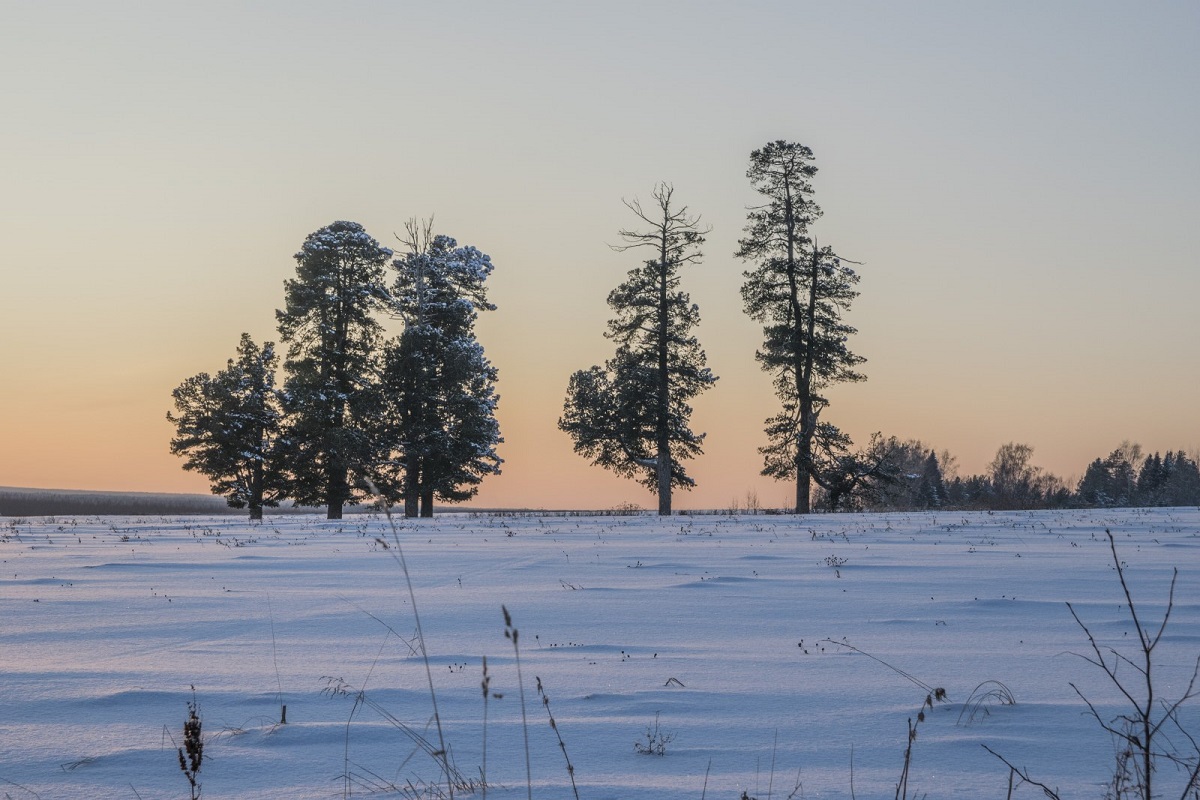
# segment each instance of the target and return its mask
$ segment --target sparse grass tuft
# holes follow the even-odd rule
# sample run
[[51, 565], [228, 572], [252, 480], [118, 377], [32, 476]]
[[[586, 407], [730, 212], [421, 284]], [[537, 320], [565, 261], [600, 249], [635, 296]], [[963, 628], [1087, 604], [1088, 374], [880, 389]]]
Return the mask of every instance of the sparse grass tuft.
[[963, 725], [970, 725], [980, 716], [985, 717], [990, 715], [989, 705], [1006, 705], [1013, 706], [1017, 704], [1014, 696], [1008, 686], [999, 681], [993, 680], [986, 680], [978, 685], [971, 693], [968, 699], [963, 706], [956, 724]]

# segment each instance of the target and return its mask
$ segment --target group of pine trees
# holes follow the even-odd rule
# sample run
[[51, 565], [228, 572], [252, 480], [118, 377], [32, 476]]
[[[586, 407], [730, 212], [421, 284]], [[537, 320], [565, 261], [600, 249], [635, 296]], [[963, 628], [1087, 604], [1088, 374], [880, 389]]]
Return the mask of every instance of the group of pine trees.
[[[300, 505], [326, 506], [329, 519], [341, 518], [344, 508], [373, 492], [404, 505], [406, 516], [432, 516], [434, 498], [453, 503], [473, 496], [484, 476], [499, 473], [496, 374], [474, 334], [479, 312], [492, 310], [484, 285], [493, 268], [489, 256], [432, 231], [432, 224], [409, 223], [402, 255], [381, 245], [356, 222], [338, 221], [309, 235], [296, 255], [297, 277], [285, 282], [285, 308], [276, 311], [280, 341], [287, 346], [282, 387], [277, 386], [278, 357], [271, 341], [260, 346], [244, 333], [234, 358], [216, 375], [202, 373], [188, 379], [173, 391], [175, 411], [166, 416], [177, 427], [170, 451], [185, 457], [185, 468], [209, 476], [214, 491], [236, 508], [249, 507], [253, 520], [286, 496]], [[383, 317], [401, 320], [401, 334], [385, 338]]]
[[[259, 346], [247, 335], [224, 371], [192, 377], [174, 391], [172, 452], [186, 457], [185, 468], [204, 473], [235, 508], [249, 506], [254, 518], [285, 496], [302, 505], [325, 505], [331, 519], [369, 490], [404, 504], [406, 516], [431, 515], [434, 499], [453, 502], [472, 497], [484, 476], [498, 473], [495, 371], [473, 335], [478, 312], [492, 310], [483, 287], [492, 268], [488, 256], [414, 223], [407, 226], [407, 253], [396, 258], [355, 223], [337, 222], [310, 235], [297, 255], [297, 278], [287, 281], [285, 308], [277, 311], [280, 339], [287, 347], [282, 388], [276, 388], [277, 357], [272, 342]], [[796, 512], [808, 513], [814, 483], [831, 494], [833, 504], [883, 472], [878, 439], [863, 451], [853, 451], [849, 437], [820, 416], [829, 403], [821, 392], [833, 382], [864, 380], [846, 340], [856, 331], [840, 318], [856, 296], [857, 274], [829, 247], [819, 247], [807, 229], [822, 213], [812, 198], [813, 153], [801, 144], [777, 140], [752, 153], [747, 176], [763, 202], [752, 209], [736, 256], [752, 264], [741, 290], [746, 313], [764, 326], [764, 342], [756, 358], [773, 379], [782, 410], [767, 421], [763, 474], [796, 482]], [[716, 382], [694, 332], [700, 312], [680, 286], [683, 267], [699, 261], [707, 227], [675, 200], [672, 186], [657, 186], [651, 207], [629, 201], [639, 227], [621, 231], [621, 249], [648, 255], [607, 298], [614, 312], [607, 335], [617, 346], [611, 360], [572, 375], [560, 427], [591, 462], [640, 481], [657, 495], [659, 514], [671, 514], [673, 489], [694, 486], [683, 463], [701, 454], [704, 435], [690, 429], [691, 400]], [[403, 333], [385, 341], [381, 315], [403, 319]], [[384, 278], [389, 261], [396, 273], [390, 284]]]
[[[742, 297], [746, 314], [763, 325], [764, 341], [755, 358], [772, 377], [781, 410], [766, 421], [763, 475], [795, 482], [795, 512], [809, 513], [814, 483], [829, 494], [832, 505], [885, 471], [880, 440], [857, 452], [848, 436], [820, 416], [829, 403], [822, 393], [830, 384], [866, 379], [855, 369], [865, 360], [848, 349], [847, 341], [856, 331], [841, 319], [856, 296], [857, 273], [828, 246], [820, 247], [808, 228], [822, 214], [814, 200], [811, 180], [816, 172], [812, 150], [800, 144], [777, 140], [751, 153], [747, 177], [762, 203], [751, 208], [736, 256], [752, 265], [744, 274]], [[670, 514], [672, 489], [694, 486], [681, 462], [701, 454], [704, 435], [691, 430], [689, 401], [718, 380], [706, 366], [705, 355], [692, 331], [699, 321], [699, 310], [679, 287], [682, 268], [699, 260], [707, 228], [675, 199], [670, 185], [660, 185], [654, 193], [655, 206], [645, 210], [639, 202], [626, 203], [644, 228], [621, 231], [622, 249], [646, 248], [650, 257], [608, 296], [615, 315], [605, 335], [617, 344], [613, 358], [572, 375], [559, 427], [571, 436], [576, 452], [621, 475], [636, 478], [657, 495], [659, 514]]]
[[[336, 222], [310, 235], [297, 255], [297, 277], [285, 283], [285, 307], [276, 312], [281, 343], [287, 346], [282, 387], [276, 387], [277, 358], [273, 343], [257, 344], [246, 334], [224, 371], [195, 375], [175, 389], [171, 451], [186, 458], [184, 466], [210, 477], [213, 491], [257, 518], [286, 496], [299, 505], [326, 506], [331, 520], [370, 492], [403, 504], [406, 516], [432, 516], [434, 501], [457, 502], [474, 497], [483, 478], [499, 472], [496, 373], [474, 334], [479, 313], [492, 310], [484, 285], [493, 268], [488, 256], [413, 220], [407, 225], [400, 256], [377, 242], [356, 222]], [[794, 482], [796, 514], [813, 509], [994, 508], [1200, 503], [1200, 478], [1195, 461], [1181, 452], [1145, 458], [1127, 447], [1093, 463], [1075, 489], [1031, 464], [1032, 447], [1016, 443], [1002, 446], [985, 476], [946, 475], [953, 459], [921, 444], [875, 435], [861, 448], [827, 418], [825, 390], [833, 384], [866, 380], [858, 368], [866, 361], [847, 346], [856, 330], [842, 319], [858, 295], [856, 271], [829, 246], [820, 246], [809, 230], [822, 213], [813, 198], [814, 153], [801, 144], [779, 140], [752, 152], [746, 176], [762, 202], [752, 207], [735, 256], [748, 263], [741, 292], [745, 313], [764, 328], [756, 359], [772, 379], [780, 410], [766, 420], [762, 475]], [[673, 490], [694, 487], [684, 463], [702, 454], [705, 435], [691, 429], [692, 400], [717, 382], [695, 333], [700, 311], [681, 287], [684, 268], [700, 261], [708, 226], [676, 199], [672, 185], [658, 185], [651, 204], [625, 202], [637, 221], [614, 248], [647, 256], [607, 297], [614, 315], [605, 334], [616, 345], [612, 359], [571, 375], [559, 427], [592, 463], [638, 481], [657, 496], [658, 514], [671, 515]], [[401, 320], [401, 334], [385, 338], [384, 317]]]
[[1139, 446], [1125, 444], [1102, 459], [1098, 458], [1089, 465], [1077, 488], [1077, 492], [1082, 503], [1094, 507], [1131, 507], [1200, 505], [1200, 468], [1196, 460], [1181, 450], [1163, 455], [1157, 452], [1145, 457]]

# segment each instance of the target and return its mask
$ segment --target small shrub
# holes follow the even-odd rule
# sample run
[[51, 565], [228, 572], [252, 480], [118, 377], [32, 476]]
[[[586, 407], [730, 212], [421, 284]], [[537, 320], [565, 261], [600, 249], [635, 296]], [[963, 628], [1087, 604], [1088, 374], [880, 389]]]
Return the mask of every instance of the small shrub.
[[657, 712], [654, 722], [648, 726], [644, 734], [644, 741], [640, 739], [634, 742], [635, 751], [640, 754], [649, 755], [666, 756], [666, 746], [675, 738], [674, 734], [662, 730], [659, 721], [659, 715]]
[[198, 703], [193, 694], [193, 699], [187, 703], [188, 711], [188, 716], [185, 720], [183, 731], [184, 746], [177, 749], [179, 764], [189, 783], [190, 794], [191, 800], [198, 800], [201, 795], [201, 786], [198, 781], [198, 775], [203, 762], [202, 722], [198, 712]]
[[[1103, 647], [1069, 601], [1066, 605], [1072, 617], [1087, 638], [1092, 653], [1075, 655], [1102, 671], [1111, 686], [1127, 702], [1124, 711], [1114, 718], [1104, 715], [1074, 683], [1068, 684], [1086, 705], [1090, 715], [1114, 742], [1115, 763], [1105, 796], [1117, 800], [1128, 798], [1147, 800], [1169, 794], [1154, 790], [1159, 774], [1166, 780], [1172, 773], [1160, 768], [1169, 764], [1184, 782], [1179, 796], [1182, 800], [1200, 795], [1200, 744], [1193, 733], [1186, 729], [1180, 715], [1181, 706], [1200, 697], [1200, 656], [1194, 660], [1191, 676], [1175, 699], [1163, 699], [1156, 671], [1155, 649], [1160, 644], [1174, 608], [1174, 594], [1179, 570], [1173, 570], [1167, 593], [1166, 607], [1160, 623], [1145, 621], [1139, 616], [1125, 573], [1129, 565], [1118, 556], [1112, 531], [1106, 529], [1105, 533], [1128, 615], [1136, 637], [1129, 656], [1110, 646]], [[1028, 783], [1042, 790], [1046, 797], [1058, 800], [1057, 790], [1031, 777], [1029, 773], [984, 744], [985, 749], [1009, 768], [1009, 785]], [[1178, 786], [1169, 790], [1171, 795], [1180, 790]]]

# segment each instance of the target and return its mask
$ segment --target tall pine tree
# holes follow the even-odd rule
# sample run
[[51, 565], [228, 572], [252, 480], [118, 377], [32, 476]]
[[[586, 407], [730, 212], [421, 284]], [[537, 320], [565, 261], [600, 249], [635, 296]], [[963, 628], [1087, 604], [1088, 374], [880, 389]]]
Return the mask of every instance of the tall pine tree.
[[243, 333], [237, 351], [237, 360], [229, 359], [227, 367], [213, 376], [201, 373], [186, 380], [172, 392], [176, 413], [167, 413], [167, 419], [176, 425], [176, 434], [170, 442], [170, 452], [186, 458], [184, 469], [199, 472], [209, 478], [213, 493], [224, 496], [231, 507], [242, 508], [248, 506], [251, 520], [262, 520], [264, 506], [276, 507], [283, 490], [282, 469], [280, 461], [281, 409], [275, 378], [277, 362], [273, 344], [268, 342], [260, 348], [248, 334]]
[[679, 287], [682, 266], [699, 261], [706, 230], [686, 209], [673, 204], [673, 187], [661, 183], [654, 191], [655, 206], [645, 210], [637, 200], [625, 204], [646, 227], [619, 232], [624, 243], [615, 250], [649, 249], [655, 256], [628, 273], [627, 279], [609, 294], [608, 303], [617, 315], [609, 323], [606, 335], [618, 345], [616, 353], [603, 368], [596, 366], [575, 373], [570, 379], [564, 411], [558, 426], [573, 438], [575, 451], [620, 475], [634, 477], [657, 494], [659, 515], [672, 514], [672, 487], [691, 488], [694, 484], [680, 462], [700, 454], [704, 435], [690, 430], [691, 399], [711, 386], [717, 379], [706, 366], [706, 357], [692, 331], [699, 321], [699, 309]]
[[340, 519], [345, 505], [363, 496], [357, 483], [371, 475], [373, 456], [365, 423], [373, 412], [371, 405], [374, 364], [383, 330], [374, 313], [386, 307], [385, 266], [393, 251], [380, 245], [356, 222], [338, 221], [309, 235], [297, 256], [297, 278], [285, 282], [285, 308], [276, 312], [281, 338], [289, 347], [286, 368], [285, 399], [290, 421], [288, 436], [289, 494], [300, 505], [326, 505], [328, 519]]
[[386, 346], [381, 381], [383, 407], [381, 448], [386, 454], [383, 479], [393, 495], [404, 498], [405, 516], [432, 516], [435, 497], [448, 503], [473, 498], [485, 476], [499, 473], [502, 461], [495, 450], [502, 440], [495, 414], [499, 398], [494, 387], [499, 375], [476, 338], [475, 325], [479, 312], [496, 309], [487, 299], [485, 282], [494, 268], [489, 257], [472, 246], [460, 246], [452, 237], [432, 234], [431, 222], [420, 226], [414, 221], [407, 226], [409, 252], [393, 261], [397, 273], [392, 291], [392, 311], [404, 321], [404, 331]]
[[764, 344], [756, 355], [763, 369], [771, 374], [783, 409], [765, 422], [768, 444], [760, 449], [764, 456], [763, 474], [779, 479], [796, 479], [796, 513], [810, 512], [812, 479], [815, 468], [814, 445], [819, 415], [829, 402], [820, 392], [832, 383], [865, 380], [855, 368], [866, 360], [848, 350], [847, 339], [857, 331], [840, 318], [857, 295], [858, 276], [828, 248], [819, 248], [808, 234], [808, 227], [821, 213], [812, 198], [811, 178], [816, 172], [812, 151], [805, 146], [780, 140], [752, 152], [747, 177], [765, 202], [750, 209], [747, 225], [736, 256], [757, 265], [746, 273], [742, 291], [746, 313], [764, 326]]
[[946, 492], [942, 471], [935, 453], [931, 448], [922, 468], [917, 497], [919, 507], [929, 509], [937, 508], [945, 504]]

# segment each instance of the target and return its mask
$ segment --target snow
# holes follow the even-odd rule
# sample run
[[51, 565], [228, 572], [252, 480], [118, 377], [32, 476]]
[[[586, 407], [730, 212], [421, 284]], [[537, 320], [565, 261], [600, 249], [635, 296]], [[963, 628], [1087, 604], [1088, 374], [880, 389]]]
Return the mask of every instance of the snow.
[[[1200, 509], [1112, 510], [1096, 511], [783, 516], [500, 516], [453, 514], [400, 524], [399, 536], [418, 606], [446, 739], [462, 774], [478, 778], [483, 736], [482, 655], [492, 680], [486, 733], [489, 798], [527, 796], [517, 666], [501, 613], [503, 603], [518, 630], [536, 798], [572, 798], [569, 775], [534, 682], [541, 678], [584, 799], [786, 797], [800, 780], [804, 797], [851, 797], [891, 797], [902, 766], [907, 728], [931, 687], [945, 688], [949, 699], [928, 713], [913, 747], [909, 797], [1004, 796], [1009, 770], [980, 746], [987, 745], [1067, 797], [1102, 797], [1114, 754], [1071, 682], [1109, 718], [1121, 712], [1120, 699], [1099, 670], [1082, 660], [1089, 644], [1064, 605], [1068, 600], [1102, 643], [1134, 656], [1131, 627], [1104, 531], [1112, 529], [1141, 617], [1157, 628], [1174, 566], [1180, 568], [1174, 611], [1155, 664], [1163, 698], [1180, 695], [1200, 647]], [[13, 798], [187, 797], [176, 754], [193, 685], [207, 739], [200, 778], [205, 798], [332, 798], [366, 793], [386, 783], [438, 783], [439, 768], [385, 714], [437, 743], [424, 667], [415, 654], [415, 622], [386, 519], [363, 515], [332, 522], [310, 516], [269, 517], [262, 525], [231, 517], [0, 519], [0, 791]], [[992, 705], [968, 724], [963, 709], [977, 684], [1002, 681], [1018, 704]], [[656, 721], [672, 738], [661, 757], [634, 751]], [[1200, 733], [1200, 709], [1185, 705], [1184, 724]], [[1164, 766], [1162, 788], [1180, 776]], [[1014, 797], [1042, 797], [1027, 784]]]

